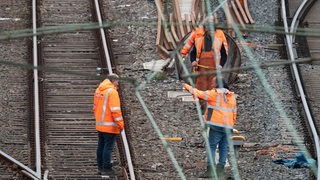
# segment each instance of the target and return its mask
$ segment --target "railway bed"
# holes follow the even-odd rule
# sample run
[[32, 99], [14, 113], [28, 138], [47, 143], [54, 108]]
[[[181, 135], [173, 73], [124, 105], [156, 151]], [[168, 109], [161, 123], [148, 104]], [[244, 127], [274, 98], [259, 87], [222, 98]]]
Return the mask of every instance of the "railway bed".
[[[31, 166], [32, 162], [30, 151], [29, 139], [32, 138], [29, 133], [32, 133], [32, 120], [29, 116], [29, 112], [32, 111], [27, 101], [32, 98], [28, 84], [30, 81], [30, 71], [26, 69], [22, 69], [18, 67], [1, 64], [0, 67], [0, 81], [1, 85], [0, 92], [0, 122], [1, 126], [0, 137], [0, 150], [11, 155], [15, 158], [24, 163]], [[28, 18], [31, 16], [30, 5], [31, 7], [30, 1], [26, 0], [20, 1], [4, 1], [0, 2], [0, 23], [1, 31], [7, 31], [17, 29], [23, 29], [30, 28], [32, 21]], [[28, 50], [31, 43], [30, 38], [17, 39], [0, 41], [0, 57], [1, 61], [16, 64], [25, 64], [30, 63], [31, 55]], [[5, 163], [7, 165], [0, 165], [0, 179], [17, 179], [21, 178], [14, 165]]]
[[[139, 91], [148, 108], [165, 137], [183, 137], [183, 141], [168, 142], [187, 179], [194, 179], [206, 169], [205, 152], [198, 119], [194, 103], [184, 102], [179, 98], [167, 98], [167, 91], [182, 91], [180, 82], [172, 73], [163, 78], [148, 80], [150, 72], [142, 69], [142, 63], [162, 58], [156, 53], [155, 46], [157, 27], [150, 25], [146, 26], [134, 24], [128, 25], [119, 25], [111, 26], [108, 30], [112, 40], [112, 47], [117, 60], [125, 59], [118, 64], [117, 68], [122, 76], [133, 78], [139, 83], [148, 81], [144, 87]], [[279, 116], [268, 95], [264, 91], [264, 87], [260, 84], [259, 79], [254, 71], [241, 71], [235, 83], [230, 87], [239, 95], [238, 102], [238, 120], [236, 127], [247, 139], [245, 146], [239, 150], [238, 166], [241, 179], [302, 179], [311, 177], [308, 169], [289, 169], [282, 165], [277, 165], [272, 162], [271, 152], [276, 152], [281, 157], [293, 157], [296, 147], [285, 126]], [[76, 118], [74, 120], [84, 132], [88, 133], [84, 139], [89, 143], [82, 143], [77, 148], [89, 153], [87, 157], [81, 160], [76, 154], [71, 141], [82, 140], [76, 138], [79, 131], [73, 129], [69, 131], [70, 138], [65, 138], [71, 147], [62, 146], [64, 140], [61, 138], [67, 129], [52, 129], [51, 137], [57, 136], [53, 139], [57, 144], [56, 150], [54, 144], [50, 144], [51, 151], [55, 156], [66, 155], [64, 159], [57, 159], [71, 169], [78, 168], [71, 173], [60, 169], [64, 174], [59, 174], [49, 162], [46, 166], [53, 167], [50, 172], [56, 179], [92, 179], [99, 178], [96, 174], [94, 153], [96, 146], [95, 142], [93, 118], [91, 111], [91, 105], [92, 93], [100, 81], [96, 79], [84, 80], [78, 76], [72, 83], [64, 82], [71, 79], [73, 75], [46, 73], [45, 83], [55, 83], [59, 85], [48, 84], [44, 86], [48, 91], [49, 95], [56, 95], [57, 100], [47, 99], [53, 105], [45, 107], [52, 113], [57, 110], [61, 116], [50, 119], [57, 122], [62, 117]], [[125, 119], [130, 124], [126, 127], [131, 133], [131, 143], [133, 148], [134, 164], [137, 179], [178, 179], [179, 177], [148, 117], [138, 100], [132, 84], [122, 82], [120, 85], [122, 89], [122, 102], [125, 107]], [[157, 22], [157, 14], [154, 2], [129, 0], [125, 1], [118, 1], [104, 0], [102, 2], [107, 20], [113, 20], [131, 22]], [[277, 96], [284, 105], [286, 112], [293, 121], [293, 125], [298, 127], [300, 133], [305, 130], [300, 126], [300, 114], [289, 77], [288, 69], [283, 67], [270, 67], [263, 70], [265, 77], [276, 91]], [[92, 52], [97, 50], [92, 45], [69, 51], [75, 45], [74, 41], [86, 44], [87, 42], [80, 42], [80, 35], [84, 35], [89, 38], [88, 43], [96, 37], [88, 32], [81, 32], [84, 34], [74, 34], [75, 38], [66, 48], [62, 48], [53, 37], [65, 38], [64, 34], [48, 35], [44, 40], [50, 40], [55, 46], [43, 43], [48, 55], [54, 56], [58, 55], [65, 58], [71, 58], [66, 54], [74, 51], [74, 56], [81, 60], [88, 58], [93, 63], [88, 66], [94, 67], [99, 56], [80, 52], [85, 51]], [[278, 1], [249, 1], [249, 7], [256, 23], [273, 25], [278, 17], [277, 11], [280, 7]], [[54, 5], [44, 8], [48, 16], [44, 23], [55, 23], [54, 19], [50, 19], [49, 14], [62, 13], [57, 18], [58, 22], [64, 22], [63, 17], [70, 21], [72, 16], [83, 17], [87, 20], [91, 19], [85, 12], [90, 11], [87, 0], [82, 2], [83, 8], [73, 7], [84, 15], [79, 15], [69, 11], [74, 5], [61, 2], [66, 8]], [[270, 52], [262, 47], [252, 47], [253, 51], [257, 61], [263, 63], [276, 59], [280, 59], [279, 53], [275, 51]], [[247, 41], [256, 44], [271, 44], [276, 42], [276, 35], [248, 32]], [[75, 89], [83, 88], [82, 92], [77, 92], [73, 98], [81, 99], [81, 103], [74, 102], [78, 111], [65, 111], [68, 106], [63, 110], [61, 104], [72, 99], [70, 93], [76, 93], [71, 86]], [[12, 174], [12, 170], [1, 164], [0, 172], [4, 174], [4, 179]], [[241, 49], [243, 62], [242, 66], [251, 65], [247, 54]], [[69, 67], [67, 63], [64, 67], [75, 68], [87, 68], [79, 62], [79, 66]], [[232, 176], [231, 167], [226, 166], [227, 173]], [[80, 160], [75, 168], [70, 161]], [[80, 120], [90, 123], [85, 126], [80, 125]], [[266, 7], [265, 11], [253, 11], [261, 7]], [[86, 72], [97, 73], [93, 70], [80, 69]], [[293, 151], [289, 152], [278, 147], [284, 147]], [[70, 97], [61, 96], [69, 93]], [[58, 148], [64, 153], [59, 154]], [[65, 78], [65, 81], [61, 81], [61, 77]], [[48, 133], [51, 127], [47, 127]], [[52, 58], [52, 62], [57, 61]], [[81, 55], [85, 55], [84, 59]]]

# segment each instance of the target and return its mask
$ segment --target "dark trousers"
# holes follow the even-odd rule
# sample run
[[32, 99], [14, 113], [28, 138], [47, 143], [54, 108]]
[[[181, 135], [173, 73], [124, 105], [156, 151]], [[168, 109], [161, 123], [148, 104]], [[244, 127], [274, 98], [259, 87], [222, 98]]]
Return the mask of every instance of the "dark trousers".
[[211, 125], [210, 124], [209, 138], [208, 142], [209, 140], [210, 149], [212, 157], [213, 162], [210, 161], [210, 158], [208, 158], [208, 166], [211, 166], [212, 164], [216, 165], [215, 162], [215, 158], [217, 145], [218, 145], [219, 151], [219, 160], [218, 165], [220, 165], [220, 167], [224, 167], [226, 163], [228, 152], [228, 142], [227, 137], [228, 139], [227, 132], [225, 131], [230, 131], [230, 136], [232, 133], [232, 129], [225, 129], [227, 128]]
[[96, 153], [97, 155], [97, 162], [99, 170], [102, 170], [111, 169], [112, 166], [111, 161], [113, 148], [115, 143], [115, 139], [117, 135], [118, 134], [112, 134], [98, 131], [98, 145]]

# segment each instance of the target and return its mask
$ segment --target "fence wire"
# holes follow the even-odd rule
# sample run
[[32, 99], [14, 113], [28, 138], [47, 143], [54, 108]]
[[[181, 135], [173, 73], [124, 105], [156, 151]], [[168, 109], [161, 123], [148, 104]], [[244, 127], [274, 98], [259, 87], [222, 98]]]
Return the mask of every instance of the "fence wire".
[[[315, 59], [307, 58], [294, 61], [285, 60], [279, 60], [279, 62], [264, 64], [260, 64], [257, 62], [252, 50], [248, 44], [240, 43], [249, 60], [252, 65], [243, 67], [213, 71], [206, 74], [220, 74], [226, 72], [239, 71], [244, 71], [253, 70], [257, 75], [259, 80], [272, 100], [281, 117], [284, 121], [302, 152], [308, 153], [306, 146], [298, 142], [303, 142], [297, 135], [298, 133], [292, 124], [285, 111], [282, 103], [277, 99], [275, 91], [271, 86], [261, 68], [289, 65], [293, 63], [305, 63], [320, 59], [319, 57]], [[101, 28], [111, 28], [117, 26], [134, 26], [155, 27], [159, 24], [157, 22], [119, 21], [111, 21], [100, 25], [95, 22], [91, 22], [79, 24], [71, 24], [38, 28], [34, 35], [32, 29], [28, 29], [12, 30], [0, 32], [0, 40], [4, 41], [22, 38], [27, 38], [36, 35], [39, 36], [53, 34], [93, 30]], [[127, 81], [135, 85], [135, 94], [141, 105], [148, 117], [152, 125], [162, 142], [181, 179], [186, 179], [181, 167], [179, 165], [170, 146], [163, 138], [163, 134], [157, 124], [152, 114], [146, 105], [141, 93], [146, 85], [155, 77], [156, 73], [152, 73], [145, 82], [141, 82], [137, 79], [129, 77], [122, 77], [122, 81]], [[235, 32], [240, 42], [244, 42], [246, 41], [242, 36], [241, 31], [275, 34], [284, 35], [288, 34], [309, 37], [320, 37], [320, 29], [308, 28], [297, 28], [297, 31], [293, 33], [286, 32], [282, 26], [254, 25], [246, 25], [245, 28], [235, 23], [230, 14], [226, 14], [231, 20], [232, 28]], [[13, 68], [20, 68], [29, 70], [34, 69], [45, 72], [51, 72], [76, 75], [81, 76], [100, 79], [107, 78], [103, 75], [97, 76], [97, 74], [81, 73], [77, 73], [70, 71], [53, 68], [46, 65], [36, 67], [31, 64], [24, 64], [11, 62], [7, 58], [0, 61], [1, 65]], [[206, 144], [206, 151], [210, 149], [204, 123], [202, 116], [199, 102], [197, 101], [196, 106], [199, 119], [199, 124], [202, 128], [202, 134]], [[233, 146], [229, 146], [231, 151], [231, 161], [233, 173], [235, 179], [241, 179], [238, 170], [234, 151]], [[170, 57], [178, 56], [181, 63], [183, 59], [179, 53], [179, 47], [173, 42], [175, 42], [169, 29], [167, 28], [166, 30], [173, 43], [175, 50], [171, 51]], [[225, 1], [219, 0], [220, 5], [216, 9], [212, 10], [209, 1], [205, 0], [205, 4], [207, 11], [213, 13], [221, 8], [227, 8]], [[189, 80], [189, 84], [195, 85], [191, 78], [200, 75], [196, 73], [189, 73], [187, 67], [182, 63], [184, 72]], [[155, 1], [157, 8], [165, 27], [169, 27], [169, 22], [167, 22], [159, 4], [158, 1]], [[220, 23], [218, 24], [213, 24], [212, 29], [217, 28], [227, 30], [229, 29], [226, 24]], [[229, 132], [228, 137], [232, 136]], [[229, 139], [229, 144], [232, 144]]]

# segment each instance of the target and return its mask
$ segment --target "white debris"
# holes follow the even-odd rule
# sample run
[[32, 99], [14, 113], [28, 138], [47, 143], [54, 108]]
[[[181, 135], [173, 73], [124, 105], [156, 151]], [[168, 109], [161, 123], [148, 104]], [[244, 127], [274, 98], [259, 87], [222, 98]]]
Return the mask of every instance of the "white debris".
[[132, 5], [126, 4], [124, 5], [119, 5], [116, 7], [120, 8], [129, 7]]
[[153, 60], [149, 62], [145, 63], [143, 63], [144, 70], [145, 69], [147, 69], [152, 71], [161, 72], [164, 66], [168, 64], [166, 63], [168, 63], [170, 59], [165, 59], [167, 60]]
[[0, 21], [11, 20], [16, 21], [20, 21], [22, 19], [20, 18], [0, 18]]

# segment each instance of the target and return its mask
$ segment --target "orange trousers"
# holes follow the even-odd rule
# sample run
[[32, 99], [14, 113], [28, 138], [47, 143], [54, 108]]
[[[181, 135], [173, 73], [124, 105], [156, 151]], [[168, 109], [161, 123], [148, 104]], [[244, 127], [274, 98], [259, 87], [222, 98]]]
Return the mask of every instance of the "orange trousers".
[[[198, 65], [197, 71], [201, 74], [197, 77], [196, 84], [196, 88], [203, 91], [209, 90], [213, 88], [213, 81], [215, 77], [215, 75], [214, 74], [210, 75], [203, 75], [203, 73], [208, 71], [212, 71], [216, 69], [216, 67], [214, 59], [214, 55], [212, 51], [207, 51], [209, 52], [202, 52], [198, 63], [200, 65], [208, 67], [206, 68], [199, 66]], [[205, 106], [206, 105], [206, 101], [202, 100], [200, 100], [200, 104], [201, 106]]]

